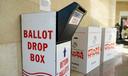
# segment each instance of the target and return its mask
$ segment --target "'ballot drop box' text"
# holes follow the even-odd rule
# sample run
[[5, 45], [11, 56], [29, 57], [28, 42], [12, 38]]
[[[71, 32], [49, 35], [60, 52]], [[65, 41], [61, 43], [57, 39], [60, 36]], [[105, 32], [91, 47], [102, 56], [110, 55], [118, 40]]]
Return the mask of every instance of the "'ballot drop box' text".
[[102, 48], [101, 55], [101, 64], [104, 62], [109, 60], [113, 58], [116, 54], [115, 52], [116, 50], [115, 51], [116, 45], [116, 32], [117, 32], [116, 28], [103, 28], [102, 31], [102, 40], [101, 47], [102, 45], [101, 50]]
[[84, 74], [88, 73], [89, 72], [100, 65], [100, 53], [101, 49], [100, 51], [101, 45], [101, 28], [97, 27], [89, 27], [87, 28], [78, 28], [72, 39], [72, 70], [78, 71]]
[[23, 76], [70, 76], [70, 59], [71, 45], [71, 41], [67, 41], [59, 44], [56, 43], [56, 12], [42, 12], [38, 13], [24, 14], [22, 16], [22, 47], [23, 65], [23, 70], [22, 72]]

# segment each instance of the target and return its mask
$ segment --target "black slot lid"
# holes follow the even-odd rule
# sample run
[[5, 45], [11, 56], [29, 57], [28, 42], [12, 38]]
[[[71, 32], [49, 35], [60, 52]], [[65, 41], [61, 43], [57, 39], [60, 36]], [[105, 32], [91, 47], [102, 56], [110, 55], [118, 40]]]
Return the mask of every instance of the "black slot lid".
[[78, 4], [79, 3], [74, 2], [69, 5], [62, 9], [57, 12], [57, 21], [56, 19], [57, 23], [56, 21], [57, 25], [56, 34], [57, 32], [56, 38], [57, 44], [64, 42], [69, 41], [73, 38], [72, 37], [74, 34], [79, 24], [83, 18], [83, 17], [86, 13], [87, 11]]

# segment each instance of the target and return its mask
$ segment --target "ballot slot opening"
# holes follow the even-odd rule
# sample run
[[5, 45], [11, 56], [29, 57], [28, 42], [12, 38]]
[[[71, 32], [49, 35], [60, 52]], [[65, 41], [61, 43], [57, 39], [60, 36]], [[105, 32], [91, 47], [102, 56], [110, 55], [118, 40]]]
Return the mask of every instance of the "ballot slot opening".
[[79, 25], [79, 24], [83, 18], [87, 11], [78, 4], [79, 3], [74, 2], [72, 3], [66, 7], [57, 12], [57, 27], [56, 31], [57, 29], [57, 34], [56, 38], [57, 44], [62, 43], [68, 41], [69, 41], [73, 38], [72, 37], [76, 30]]

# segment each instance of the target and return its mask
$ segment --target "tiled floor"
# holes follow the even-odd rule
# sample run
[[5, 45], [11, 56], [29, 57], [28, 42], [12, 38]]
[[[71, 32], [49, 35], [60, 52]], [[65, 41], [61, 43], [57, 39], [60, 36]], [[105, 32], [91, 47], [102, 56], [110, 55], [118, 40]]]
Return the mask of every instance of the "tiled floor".
[[92, 71], [90, 72], [86, 75], [84, 75], [75, 71], [73, 71], [71, 72], [71, 76], [128, 76], [128, 48], [124, 49], [126, 48], [123, 48], [119, 47], [117, 48], [121, 50], [117, 52], [119, 52], [119, 55], [112, 59], [106, 62], [102, 65], [98, 67]]

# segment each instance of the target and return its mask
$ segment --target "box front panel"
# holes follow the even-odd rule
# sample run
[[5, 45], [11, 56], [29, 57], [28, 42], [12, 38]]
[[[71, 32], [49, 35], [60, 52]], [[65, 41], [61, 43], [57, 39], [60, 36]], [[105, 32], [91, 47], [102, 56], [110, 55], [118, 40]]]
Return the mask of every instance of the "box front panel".
[[87, 40], [87, 38], [85, 32], [85, 31], [81, 32], [76, 32], [73, 37], [72, 42], [72, 70], [78, 71], [82, 73], [85, 73], [86, 71], [86, 62], [85, 59], [86, 61], [85, 49], [86, 45], [85, 44], [85, 40]]
[[40, 13], [26, 14], [22, 15], [22, 48], [23, 64], [23, 73], [22, 71], [23, 76], [55, 76], [55, 56], [56, 38], [56, 13], [54, 12], [51, 12], [47, 13]]
[[65, 42], [57, 45], [57, 51], [56, 49], [57, 53], [57, 74], [55, 75], [60, 76], [70, 76], [70, 64], [71, 60], [70, 62], [71, 58], [71, 54], [70, 56], [71, 52], [71, 41], [67, 41], [69, 42]]
[[103, 50], [104, 52], [103, 61], [106, 61], [111, 59], [115, 56], [114, 55], [115, 50], [114, 50], [116, 46], [116, 29], [114, 28], [106, 28], [104, 33], [105, 35], [104, 34], [105, 38], [104, 41], [105, 39], [104, 43], [103, 47], [104, 46]]
[[88, 30], [88, 42], [87, 55], [87, 73], [94, 69], [100, 65], [100, 58], [101, 48], [100, 50], [101, 46], [101, 28], [95, 27], [89, 27]]

